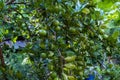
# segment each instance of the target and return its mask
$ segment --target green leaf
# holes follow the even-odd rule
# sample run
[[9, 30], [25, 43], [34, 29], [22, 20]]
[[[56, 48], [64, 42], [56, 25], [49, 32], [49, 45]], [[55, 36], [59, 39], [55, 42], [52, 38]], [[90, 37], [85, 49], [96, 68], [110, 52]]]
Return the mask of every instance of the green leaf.
[[101, 1], [98, 3], [98, 7], [106, 11], [110, 10], [114, 3], [113, 2], [108, 0], [103, 0], [105, 1]]
[[112, 35], [113, 38], [116, 39], [117, 39], [119, 35], [119, 31], [117, 30], [115, 30]]
[[18, 36], [14, 37], [12, 41], [15, 42], [16, 42], [16, 41], [18, 37], [16, 37]]
[[64, 73], [62, 73], [63, 77], [63, 80], [68, 80], [68, 76]]
[[4, 7], [4, 3], [3, 0], [0, 0], [0, 9], [1, 11]]
[[74, 56], [76, 54], [72, 51], [71, 50], [64, 52], [68, 55], [66, 56]]

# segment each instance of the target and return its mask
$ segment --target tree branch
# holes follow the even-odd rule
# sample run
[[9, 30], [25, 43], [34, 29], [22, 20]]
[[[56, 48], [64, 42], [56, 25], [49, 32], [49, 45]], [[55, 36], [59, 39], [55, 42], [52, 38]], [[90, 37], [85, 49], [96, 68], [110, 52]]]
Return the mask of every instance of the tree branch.
[[65, 62], [64, 58], [61, 53], [60, 49], [58, 49], [58, 56], [59, 62], [58, 60], [59, 66], [58, 64], [59, 69], [58, 73], [59, 71], [59, 76], [62, 80], [62, 76], [63, 68]]
[[12, 4], [15, 0], [10, 0], [12, 1], [7, 0], [6, 5], [8, 5]]
[[13, 2], [15, 3], [11, 3], [14, 4], [28, 4], [30, 2]]
[[0, 46], [0, 58], [1, 64], [0, 65], [3, 67], [5, 67], [4, 56], [3, 58], [2, 49]]

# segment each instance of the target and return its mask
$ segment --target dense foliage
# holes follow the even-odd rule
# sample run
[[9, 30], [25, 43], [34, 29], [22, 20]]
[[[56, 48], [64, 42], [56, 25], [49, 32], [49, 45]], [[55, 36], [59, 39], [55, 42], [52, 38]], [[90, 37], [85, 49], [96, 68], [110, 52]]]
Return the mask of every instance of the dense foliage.
[[119, 80], [120, 78], [119, 72], [120, 72], [119, 66], [120, 40], [119, 42], [120, 18], [120, 4], [119, 0], [61, 0], [5, 0], [0, 0], [0, 37], [2, 53], [4, 56], [4, 60], [5, 64], [2, 63], [3, 58], [0, 56], [1, 63], [0, 70], [0, 79], [4, 80], [85, 80], [83, 79], [90, 80], [94, 80], [91, 78], [95, 78], [95, 80]]

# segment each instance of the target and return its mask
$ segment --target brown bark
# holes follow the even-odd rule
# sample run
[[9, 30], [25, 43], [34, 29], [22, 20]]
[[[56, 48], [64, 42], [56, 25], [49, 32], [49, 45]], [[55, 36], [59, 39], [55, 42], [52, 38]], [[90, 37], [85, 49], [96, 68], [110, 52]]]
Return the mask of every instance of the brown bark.
[[14, 0], [9, 0], [11, 1], [7, 0], [6, 3], [6, 5], [12, 4], [12, 3], [16, 1]]
[[59, 67], [58, 74], [61, 79], [62, 79], [63, 65], [64, 67], [65, 61], [65, 60], [61, 53], [60, 49], [58, 49], [58, 69]]
[[[4, 68], [5, 68], [5, 64], [3, 55], [1, 46], [0, 48], [0, 66]], [[4, 71], [3, 70], [3, 75], [4, 79], [2, 80], [8, 80]]]
[[0, 64], [3, 68], [5, 65], [4, 58], [2, 52], [2, 48], [0, 46], [0, 60], [1, 64]]

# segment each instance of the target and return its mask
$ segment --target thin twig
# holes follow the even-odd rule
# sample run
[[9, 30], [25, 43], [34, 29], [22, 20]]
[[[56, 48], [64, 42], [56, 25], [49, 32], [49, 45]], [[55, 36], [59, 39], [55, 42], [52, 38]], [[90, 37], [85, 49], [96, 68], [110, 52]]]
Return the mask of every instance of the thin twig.
[[15, 2], [15, 0], [11, 0], [10, 2], [6, 2], [6, 5], [18, 4], [26, 4], [24, 5], [29, 4], [31, 3], [27, 2]]

